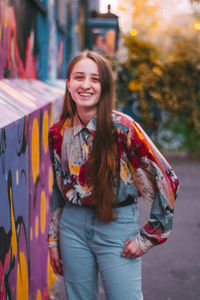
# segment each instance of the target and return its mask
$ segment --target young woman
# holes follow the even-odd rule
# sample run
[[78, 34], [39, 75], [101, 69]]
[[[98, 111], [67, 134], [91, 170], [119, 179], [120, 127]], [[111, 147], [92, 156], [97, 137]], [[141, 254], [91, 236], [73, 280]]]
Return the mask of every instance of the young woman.
[[[141, 256], [155, 245], [165, 242], [171, 230], [172, 226], [174, 203], [178, 186], [178, 180], [172, 169], [141, 128], [132, 118], [113, 109], [115, 97], [112, 71], [108, 63], [99, 55], [93, 52], [85, 51], [75, 58], [68, 67], [66, 82], [66, 90], [60, 120], [49, 129], [49, 143], [54, 175], [54, 181], [51, 205], [51, 218], [49, 236], [49, 248], [50, 258], [53, 269], [56, 273], [64, 276], [68, 300], [98, 300], [98, 272], [100, 272], [107, 300], [143, 300], [141, 284]], [[143, 228], [139, 228], [139, 219], [137, 201], [140, 196], [151, 203], [151, 210], [149, 219]]]

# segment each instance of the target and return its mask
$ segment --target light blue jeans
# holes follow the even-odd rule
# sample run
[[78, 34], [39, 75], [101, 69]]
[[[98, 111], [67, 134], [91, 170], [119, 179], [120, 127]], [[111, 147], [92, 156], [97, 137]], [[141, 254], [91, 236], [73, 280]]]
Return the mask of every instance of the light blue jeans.
[[110, 223], [106, 224], [96, 219], [94, 210], [90, 208], [77, 206], [67, 202], [62, 214], [59, 226], [61, 254], [63, 262], [64, 276], [65, 283], [68, 300], [95, 300], [99, 299], [98, 290], [98, 271], [100, 273], [104, 289], [107, 300], [143, 300], [141, 284], [141, 258], [131, 259], [122, 257], [121, 254], [124, 248], [124, 242], [136, 236], [139, 230], [139, 218], [137, 204], [121, 207], [116, 209], [117, 220]]

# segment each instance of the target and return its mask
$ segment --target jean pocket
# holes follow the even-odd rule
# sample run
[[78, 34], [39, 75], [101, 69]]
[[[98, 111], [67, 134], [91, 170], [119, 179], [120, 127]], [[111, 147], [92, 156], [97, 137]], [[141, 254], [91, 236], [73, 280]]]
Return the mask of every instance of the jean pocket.
[[116, 221], [120, 223], [131, 224], [131, 223], [135, 224], [139, 224], [139, 214], [138, 207], [135, 205], [130, 205], [132, 206], [121, 207], [123, 208], [118, 208], [115, 214], [116, 216]]
[[124, 217], [117, 217], [116, 222], [124, 224], [130, 224], [128, 225], [134, 224], [138, 224], [137, 220], [134, 219], [136, 218]]

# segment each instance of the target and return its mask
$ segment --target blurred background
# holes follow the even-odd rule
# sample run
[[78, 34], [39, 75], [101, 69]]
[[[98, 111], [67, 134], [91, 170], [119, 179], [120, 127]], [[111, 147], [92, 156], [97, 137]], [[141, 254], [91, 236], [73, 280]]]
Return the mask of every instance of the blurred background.
[[[29, 299], [65, 299], [63, 279], [54, 276], [49, 262], [46, 238], [48, 227], [49, 209], [49, 200], [52, 189], [52, 173], [49, 160], [49, 179], [47, 180], [46, 162], [42, 151], [43, 147], [47, 159], [48, 129], [59, 113], [65, 88], [66, 69], [71, 59], [85, 49], [95, 50], [103, 55], [111, 63], [116, 84], [116, 107], [139, 122], [172, 165], [180, 180], [181, 186], [175, 208], [174, 228], [167, 243], [153, 249], [143, 258], [143, 287], [145, 300], [200, 300], [200, 241], [199, 237], [200, 223], [200, 72], [200, 1], [190, 0], [52, 0], [0, 0], [0, 167], [0, 188], [2, 208], [0, 219], [0, 299], [15, 299], [20, 300]], [[148, 219], [149, 207], [140, 202], [141, 225]], [[34, 112], [23, 111], [23, 124], [16, 122], [20, 116], [14, 117], [28, 104]], [[20, 242], [19, 219], [25, 230], [24, 241]], [[33, 168], [34, 189], [30, 187], [31, 168]], [[100, 290], [101, 300], [106, 299], [100, 282]], [[18, 176], [26, 173], [26, 185]], [[8, 122], [14, 106], [15, 112], [12, 122]], [[12, 187], [13, 176], [13, 198], [7, 189]], [[16, 151], [16, 144], [21, 146], [21, 151]], [[23, 166], [25, 155], [27, 167]], [[56, 97], [60, 100], [53, 104]], [[22, 252], [20, 245], [26, 248]]]

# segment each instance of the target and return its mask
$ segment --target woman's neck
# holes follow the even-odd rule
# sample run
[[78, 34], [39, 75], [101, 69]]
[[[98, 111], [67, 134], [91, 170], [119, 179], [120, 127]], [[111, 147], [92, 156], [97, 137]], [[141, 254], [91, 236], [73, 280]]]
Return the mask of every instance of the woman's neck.
[[83, 110], [77, 109], [77, 113], [80, 120], [82, 124], [86, 126], [90, 121], [92, 119], [93, 119], [96, 114], [97, 110], [96, 112], [96, 108], [95, 110]]

